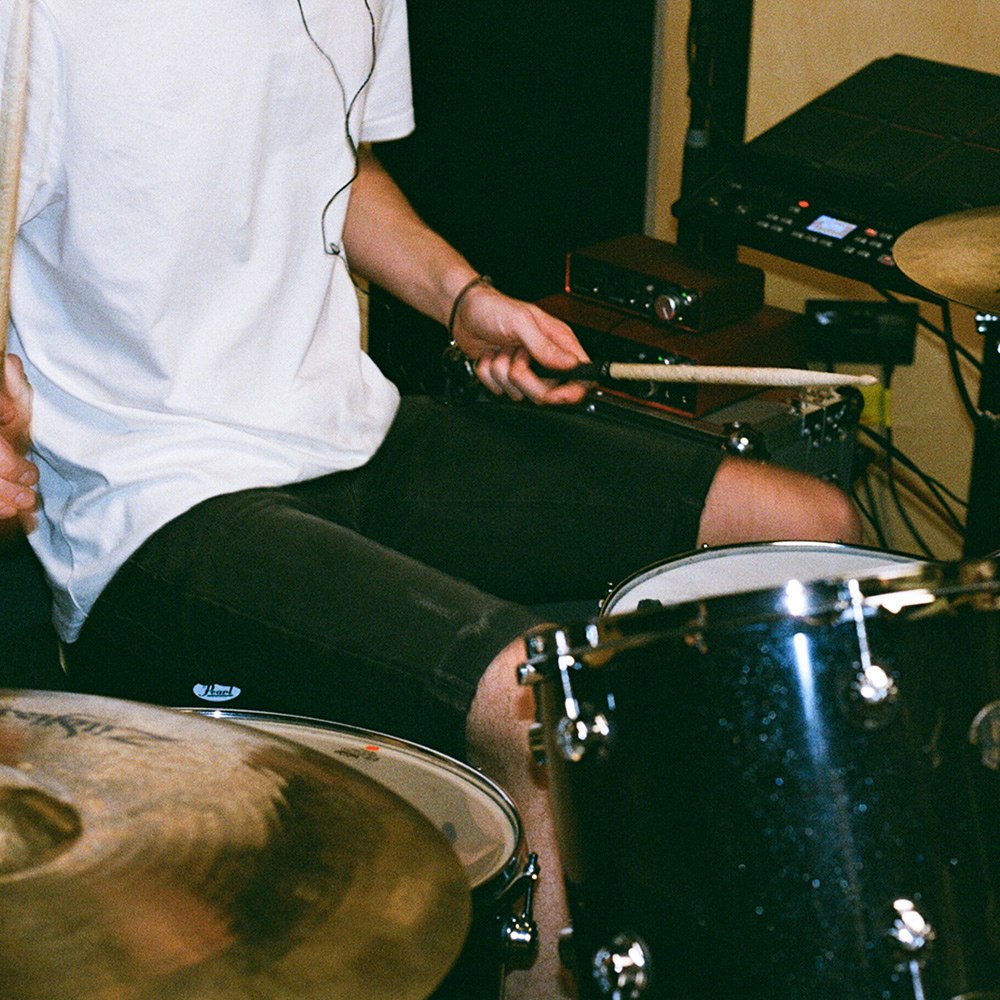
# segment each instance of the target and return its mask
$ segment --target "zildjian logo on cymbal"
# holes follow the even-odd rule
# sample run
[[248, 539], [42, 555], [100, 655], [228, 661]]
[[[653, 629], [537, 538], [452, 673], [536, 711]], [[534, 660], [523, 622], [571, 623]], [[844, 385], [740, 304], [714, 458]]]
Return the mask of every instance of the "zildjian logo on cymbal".
[[82, 714], [55, 714], [27, 711], [10, 708], [0, 708], [0, 719], [7, 718], [29, 723], [29, 725], [46, 728], [53, 727], [60, 729], [67, 738], [86, 736], [105, 739], [134, 746], [141, 746], [167, 742], [177, 742], [176, 738], [129, 727], [124, 727]]

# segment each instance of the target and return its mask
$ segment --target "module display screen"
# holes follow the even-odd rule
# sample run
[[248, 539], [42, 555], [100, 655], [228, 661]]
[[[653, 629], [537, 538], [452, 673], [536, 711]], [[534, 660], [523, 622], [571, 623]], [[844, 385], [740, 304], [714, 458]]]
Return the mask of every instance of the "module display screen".
[[829, 216], [824, 214], [819, 216], [805, 228], [810, 231], [838, 239], [842, 239], [858, 228], [856, 225]]

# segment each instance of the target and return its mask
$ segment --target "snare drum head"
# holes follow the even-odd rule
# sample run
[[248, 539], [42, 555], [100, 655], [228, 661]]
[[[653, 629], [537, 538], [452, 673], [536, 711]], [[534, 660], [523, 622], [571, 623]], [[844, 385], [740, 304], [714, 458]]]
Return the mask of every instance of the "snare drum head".
[[351, 727], [343, 727], [319, 720], [248, 711], [195, 710], [203, 714], [245, 724], [312, 748], [353, 768], [392, 791], [423, 813], [450, 841], [474, 890], [496, 878], [516, 855], [521, 838], [521, 825], [515, 807], [499, 787], [466, 765], [435, 751], [386, 735]]
[[699, 550], [652, 565], [632, 575], [613, 589], [602, 606], [602, 616], [636, 611], [642, 601], [654, 601], [666, 605], [719, 596], [778, 587], [793, 579], [805, 583], [856, 576], [875, 576], [886, 567], [894, 572], [922, 564], [916, 557], [872, 548], [847, 546], [839, 543], [785, 541], [765, 543], [754, 543]]

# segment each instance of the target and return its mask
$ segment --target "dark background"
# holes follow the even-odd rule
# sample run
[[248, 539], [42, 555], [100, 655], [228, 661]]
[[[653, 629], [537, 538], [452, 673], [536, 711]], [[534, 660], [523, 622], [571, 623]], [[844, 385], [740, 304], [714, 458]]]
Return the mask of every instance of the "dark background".
[[[644, 228], [656, 0], [552, 0], [542, 3], [520, 0], [483, 4], [439, 0], [410, 0], [409, 9], [416, 129], [409, 138], [376, 146], [376, 153], [410, 199], [417, 211], [506, 293], [532, 300], [563, 289], [566, 252]], [[372, 290], [369, 320], [369, 352], [385, 373], [405, 391], [439, 391], [442, 380], [439, 358], [446, 343], [445, 331], [376, 288]]]

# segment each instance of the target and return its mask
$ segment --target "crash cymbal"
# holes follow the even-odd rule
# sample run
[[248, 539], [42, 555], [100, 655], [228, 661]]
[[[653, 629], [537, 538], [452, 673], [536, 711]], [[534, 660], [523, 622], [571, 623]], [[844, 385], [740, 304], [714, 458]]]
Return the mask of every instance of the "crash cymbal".
[[983, 311], [1000, 312], [1000, 205], [957, 212], [921, 223], [904, 232], [894, 243], [893, 256], [895, 263], [906, 276], [939, 297]]
[[355, 770], [306, 747], [246, 726], [131, 702], [53, 692], [0, 691], [0, 995], [6, 1000], [363, 1000], [422, 1000], [431, 994], [461, 951], [471, 916], [471, 898], [464, 870], [443, 835], [411, 805]]

